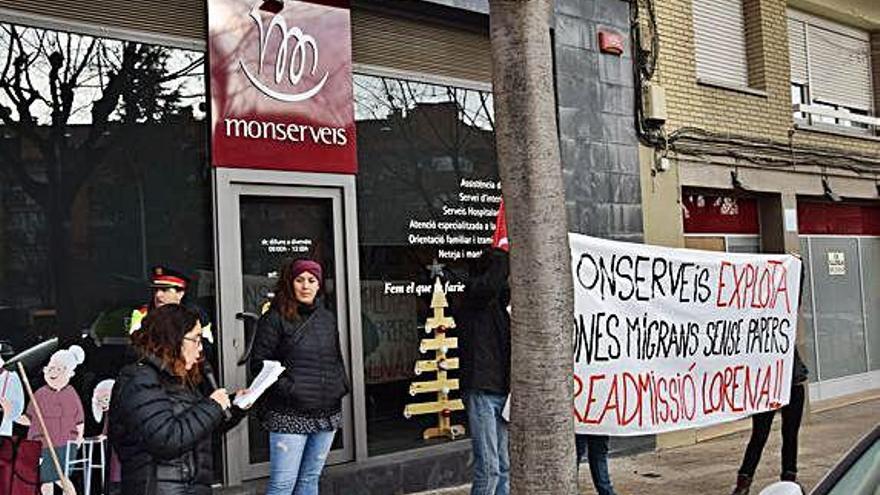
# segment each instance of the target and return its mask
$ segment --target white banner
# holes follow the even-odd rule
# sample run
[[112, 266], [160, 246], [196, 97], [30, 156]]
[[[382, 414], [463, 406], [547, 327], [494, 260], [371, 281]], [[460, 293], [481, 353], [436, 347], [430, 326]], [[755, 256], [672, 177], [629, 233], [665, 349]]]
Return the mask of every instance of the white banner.
[[575, 297], [574, 347], [575, 351], [575, 417], [577, 433], [624, 435], [648, 434], [723, 423], [788, 404], [799, 300], [800, 261], [791, 255], [755, 255], [666, 248], [605, 240], [570, 233]]

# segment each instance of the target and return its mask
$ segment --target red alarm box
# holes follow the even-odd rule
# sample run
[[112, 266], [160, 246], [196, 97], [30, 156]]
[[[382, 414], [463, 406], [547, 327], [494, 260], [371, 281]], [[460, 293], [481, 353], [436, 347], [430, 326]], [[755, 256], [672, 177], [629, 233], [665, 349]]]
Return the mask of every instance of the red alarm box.
[[599, 48], [602, 53], [607, 53], [620, 56], [624, 50], [624, 40], [622, 35], [618, 33], [606, 30], [601, 30], [598, 32]]

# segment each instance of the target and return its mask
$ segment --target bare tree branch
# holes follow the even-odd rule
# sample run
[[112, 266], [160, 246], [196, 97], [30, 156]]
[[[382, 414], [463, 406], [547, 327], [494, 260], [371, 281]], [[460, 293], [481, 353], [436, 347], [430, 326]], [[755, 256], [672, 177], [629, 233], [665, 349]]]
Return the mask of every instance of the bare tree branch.
[[48, 199], [45, 183], [36, 181], [27, 171], [25, 166], [19, 158], [13, 155], [6, 146], [0, 146], [0, 155], [5, 163], [9, 164], [9, 169], [0, 168], [0, 172], [6, 170], [10, 180], [15, 183], [18, 183], [27, 194], [38, 204], [45, 205]]

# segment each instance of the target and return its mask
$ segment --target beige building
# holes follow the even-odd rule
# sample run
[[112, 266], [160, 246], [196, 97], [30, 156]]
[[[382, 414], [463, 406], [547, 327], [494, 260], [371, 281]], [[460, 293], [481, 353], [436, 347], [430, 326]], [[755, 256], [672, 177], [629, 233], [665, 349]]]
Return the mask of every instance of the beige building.
[[[641, 163], [645, 242], [656, 244], [745, 252], [799, 252], [805, 260], [804, 316], [800, 336], [802, 353], [811, 371], [811, 400], [819, 400], [876, 387], [880, 371], [880, 234], [880, 4], [870, 0], [669, 0], [643, 6], [640, 13], [640, 87], [643, 103], [640, 119]], [[680, 441], [682, 437], [657, 439], [660, 445]]]

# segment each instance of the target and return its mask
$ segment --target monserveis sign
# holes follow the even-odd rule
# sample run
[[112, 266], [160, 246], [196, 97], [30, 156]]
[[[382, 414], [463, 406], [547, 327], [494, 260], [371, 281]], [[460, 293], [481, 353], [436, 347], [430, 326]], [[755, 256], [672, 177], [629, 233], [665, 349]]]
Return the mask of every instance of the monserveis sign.
[[212, 162], [213, 166], [344, 173], [355, 173], [357, 169], [352, 91], [350, 13], [348, 0], [301, 1], [229, 0], [208, 0], [212, 137]]

